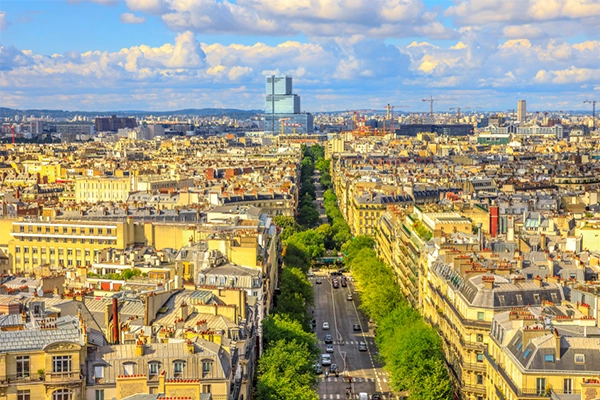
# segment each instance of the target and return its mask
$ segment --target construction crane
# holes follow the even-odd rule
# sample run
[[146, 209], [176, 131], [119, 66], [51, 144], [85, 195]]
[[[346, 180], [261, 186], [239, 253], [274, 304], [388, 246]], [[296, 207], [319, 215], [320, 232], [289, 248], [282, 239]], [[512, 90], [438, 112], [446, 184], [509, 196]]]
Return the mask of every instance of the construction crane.
[[596, 100], [589, 100], [587, 99], [583, 102], [592, 104], [592, 116], [593, 128], [592, 128], [594, 132], [596, 131], [595, 114], [595, 110]]
[[[430, 116], [432, 120], [434, 119], [433, 108], [433, 104], [436, 100], [437, 101], [443, 100], [441, 99], [434, 99], [431, 95], [430, 98], [426, 99], [422, 99], [423, 102], [429, 102], [430, 104]], [[447, 98], [449, 99], [442, 99], [444, 100], [457, 100], [454, 98]]]
[[391, 105], [388, 103], [386, 107], [383, 108], [386, 110], [386, 119], [391, 121], [390, 122], [390, 129], [393, 133], [394, 112], [394, 108], [407, 108], [411, 106], [401, 105], [397, 106]]

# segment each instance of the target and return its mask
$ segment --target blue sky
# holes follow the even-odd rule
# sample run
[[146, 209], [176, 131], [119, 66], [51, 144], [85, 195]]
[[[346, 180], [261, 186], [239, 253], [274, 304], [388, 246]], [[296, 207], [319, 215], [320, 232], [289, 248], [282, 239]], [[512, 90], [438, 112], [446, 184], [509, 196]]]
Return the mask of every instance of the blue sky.
[[498, 110], [515, 109], [517, 99], [527, 99], [529, 111], [582, 109], [584, 98], [600, 98], [600, 0], [232, 0], [3, 0], [0, 5], [0, 105], [8, 107], [90, 110], [136, 109], [157, 110], [210, 107], [263, 108], [264, 74], [283, 73], [293, 76], [295, 92], [302, 96], [302, 108], [307, 111], [382, 108], [385, 104], [410, 105], [405, 111], [425, 111], [428, 105], [420, 100], [431, 95], [440, 99], [435, 108], [442, 111], [456, 106]]

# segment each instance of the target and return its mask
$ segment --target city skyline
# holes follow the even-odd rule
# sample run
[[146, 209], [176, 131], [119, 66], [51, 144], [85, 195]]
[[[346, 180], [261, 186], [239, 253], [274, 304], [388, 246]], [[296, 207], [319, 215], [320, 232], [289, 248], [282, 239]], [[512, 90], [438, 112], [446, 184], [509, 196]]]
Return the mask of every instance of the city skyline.
[[587, 110], [584, 99], [600, 97], [600, 34], [593, 28], [600, 25], [600, 3], [586, 0], [545, 1], [470, 0], [345, 2], [237, 1], [106, 0], [72, 1], [4, 1], [0, 10], [0, 89], [3, 107], [20, 108], [74, 109], [83, 111], [126, 110], [164, 110], [213, 107], [260, 109], [264, 106], [264, 76], [283, 73], [294, 77], [294, 92], [302, 97], [302, 111], [312, 112], [370, 108], [381, 109], [387, 104], [409, 104], [405, 112], [426, 112], [429, 105], [420, 100], [431, 95], [439, 99], [434, 110], [445, 111], [452, 107], [480, 107], [484, 110], [516, 109], [518, 100], [526, 100], [528, 112], [551, 110]]

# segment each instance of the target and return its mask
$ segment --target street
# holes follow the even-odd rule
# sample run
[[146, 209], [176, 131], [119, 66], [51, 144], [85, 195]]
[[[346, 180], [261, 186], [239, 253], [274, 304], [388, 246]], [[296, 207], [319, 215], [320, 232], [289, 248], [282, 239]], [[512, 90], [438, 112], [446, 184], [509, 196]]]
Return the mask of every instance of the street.
[[[372, 394], [376, 392], [384, 393], [387, 400], [389, 391], [388, 374], [382, 370], [382, 364], [377, 362], [375, 358], [377, 351], [374, 341], [373, 326], [369, 325], [368, 320], [358, 308], [360, 304], [359, 295], [356, 291], [350, 274], [345, 273], [347, 280], [347, 287], [334, 288], [328, 271], [324, 269], [315, 273], [315, 277], [310, 278], [313, 285], [315, 302], [314, 311], [314, 318], [316, 322], [315, 330], [322, 353], [326, 354], [326, 345], [323, 338], [327, 334], [332, 335], [334, 351], [332, 355], [332, 364], [337, 364], [339, 369], [339, 377], [331, 374], [326, 378], [322, 374], [319, 390], [320, 399], [345, 399], [347, 389], [352, 392], [351, 398], [356, 399], [359, 393], [364, 392], [368, 394], [370, 399]], [[314, 180], [316, 191], [315, 205], [320, 215], [320, 224], [327, 223], [327, 218], [323, 204], [323, 190], [319, 180], [319, 171], [315, 171]], [[366, 343], [366, 351], [359, 351], [359, 342]], [[353, 324], [358, 324], [362, 328], [358, 331], [353, 330]], [[330, 329], [323, 330], [323, 322], [328, 322]], [[347, 295], [352, 295], [352, 300], [348, 300]], [[323, 370], [329, 370], [329, 366], [324, 366]], [[316, 284], [318, 278], [322, 283]]]
[[[331, 375], [327, 378], [321, 377], [322, 381], [319, 390], [320, 398], [325, 399], [345, 399], [346, 388], [351, 388], [355, 399], [360, 392], [365, 392], [371, 395], [375, 392], [381, 392], [386, 394], [390, 391], [388, 383], [388, 374], [382, 370], [382, 365], [375, 360], [376, 349], [374, 341], [373, 328], [359, 309], [359, 296], [354, 290], [353, 282], [348, 279], [348, 286], [334, 289], [326, 271], [315, 272], [315, 277], [311, 278], [314, 288], [315, 298], [314, 317], [316, 321], [315, 329], [322, 352], [325, 353], [324, 335], [331, 334], [333, 338], [334, 351], [331, 362], [337, 364], [340, 371], [339, 377]], [[359, 351], [358, 345], [361, 341], [367, 343], [367, 351]], [[362, 331], [353, 331], [353, 324], [359, 324]], [[323, 330], [323, 322], [329, 322], [330, 330]], [[353, 300], [347, 300], [348, 293], [352, 295]], [[320, 277], [322, 284], [315, 284]], [[347, 380], [348, 376], [352, 378], [351, 384]]]

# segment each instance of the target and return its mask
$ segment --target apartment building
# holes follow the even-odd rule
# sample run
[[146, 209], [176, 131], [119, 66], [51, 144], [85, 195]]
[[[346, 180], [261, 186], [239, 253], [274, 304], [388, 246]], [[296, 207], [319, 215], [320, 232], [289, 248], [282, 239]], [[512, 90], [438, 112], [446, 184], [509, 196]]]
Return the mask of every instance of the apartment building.
[[133, 223], [131, 219], [116, 222], [72, 221], [66, 221], [29, 219], [17, 221], [5, 220], [0, 221], [0, 226], [9, 233], [8, 246], [8, 251], [14, 271], [29, 273], [35, 268], [47, 264], [53, 267], [74, 267], [80, 265], [87, 265], [93, 262], [96, 256], [102, 249], [109, 248], [123, 249], [135, 243], [135, 236]]
[[498, 314], [493, 318], [488, 349], [485, 353], [487, 396], [491, 398], [500, 398], [508, 400], [539, 398], [549, 398], [559, 400], [575, 399], [580, 400], [599, 398], [600, 392], [600, 362], [598, 351], [600, 333], [594, 316], [589, 315], [589, 308], [582, 304], [564, 303], [563, 305], [547, 302], [542, 306], [516, 307]]
[[92, 177], [88, 178], [77, 178], [75, 181], [75, 201], [80, 203], [84, 202], [88, 203], [107, 202], [111, 201], [116, 202], [126, 202], [129, 195], [133, 189], [132, 182], [132, 178], [128, 177]]
[[[0, 321], [0, 397], [10, 400], [27, 400], [34, 399], [57, 400], [77, 400], [85, 397], [85, 383], [82, 378], [84, 372], [80, 369], [86, 358], [87, 333], [82, 320], [77, 316], [45, 317], [42, 313], [25, 324], [19, 313], [1, 316]], [[39, 302], [31, 307], [42, 308]]]

